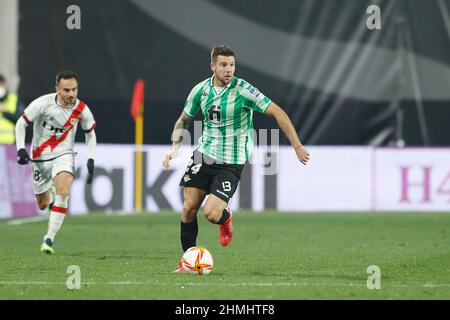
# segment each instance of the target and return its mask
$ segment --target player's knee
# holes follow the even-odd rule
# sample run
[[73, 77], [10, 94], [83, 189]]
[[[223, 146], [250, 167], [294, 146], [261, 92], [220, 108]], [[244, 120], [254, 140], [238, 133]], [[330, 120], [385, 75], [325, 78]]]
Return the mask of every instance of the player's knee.
[[198, 207], [194, 205], [193, 201], [185, 200], [183, 206], [183, 211], [184, 215], [189, 216], [195, 215], [197, 213], [198, 209]]
[[66, 187], [56, 187], [56, 194], [63, 197], [68, 197], [69, 195], [70, 189]]

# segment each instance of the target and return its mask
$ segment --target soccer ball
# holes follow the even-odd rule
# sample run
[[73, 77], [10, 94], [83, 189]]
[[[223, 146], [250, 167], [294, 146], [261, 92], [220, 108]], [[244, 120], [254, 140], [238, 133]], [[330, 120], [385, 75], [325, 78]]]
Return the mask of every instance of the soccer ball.
[[186, 251], [183, 255], [181, 262], [183, 268], [186, 273], [201, 275], [206, 275], [210, 273], [212, 269], [213, 265], [213, 260], [212, 256], [208, 250], [200, 246], [195, 246], [186, 250]]

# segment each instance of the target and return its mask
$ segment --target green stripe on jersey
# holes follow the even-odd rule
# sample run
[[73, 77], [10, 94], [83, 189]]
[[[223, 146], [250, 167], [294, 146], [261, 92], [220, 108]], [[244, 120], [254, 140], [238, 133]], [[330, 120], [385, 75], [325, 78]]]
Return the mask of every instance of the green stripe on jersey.
[[253, 148], [253, 111], [264, 113], [272, 101], [250, 84], [243, 80], [233, 77], [228, 87], [217, 93], [212, 86], [212, 78], [207, 79], [196, 85], [192, 90], [185, 104], [184, 111], [189, 115], [194, 117], [200, 109], [203, 116], [203, 133], [197, 144], [196, 149], [200, 152], [205, 154], [219, 162], [230, 164], [242, 164], [249, 159]]
[[[213, 130], [209, 124], [209, 123], [203, 121], [203, 133], [199, 140], [198, 145], [199, 145], [203, 146], [204, 150], [205, 151], [199, 151], [206, 154], [210, 154], [210, 145], [212, 145], [214, 133], [213, 135]], [[204, 91], [208, 92], [207, 99], [207, 103], [211, 103], [213, 101], [214, 97], [214, 93], [213, 88], [210, 88]], [[202, 108], [202, 111], [204, 119], [208, 119], [208, 113], [206, 109], [207, 108]]]

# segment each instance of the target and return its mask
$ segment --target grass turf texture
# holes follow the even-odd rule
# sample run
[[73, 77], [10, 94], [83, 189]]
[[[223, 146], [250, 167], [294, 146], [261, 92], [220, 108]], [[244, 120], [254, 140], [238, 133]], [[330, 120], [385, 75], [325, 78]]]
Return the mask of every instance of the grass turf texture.
[[[199, 213], [199, 235], [197, 244], [206, 247], [214, 257], [214, 268], [210, 275], [202, 276], [172, 273], [182, 255], [179, 238], [179, 215], [172, 212], [146, 213], [126, 216], [95, 214], [84, 216], [67, 216], [61, 231], [56, 237], [54, 246], [56, 254], [52, 256], [40, 253], [39, 248], [47, 226], [45, 221], [14, 226], [0, 220], [0, 299], [283, 299], [288, 300], [311, 299], [450, 299], [450, 213], [285, 213], [267, 212], [261, 213], [237, 212], [233, 219], [235, 236], [230, 247], [222, 248], [219, 244], [219, 227], [208, 222]], [[66, 285], [68, 265], [78, 265], [81, 271], [81, 290], [68, 290]], [[378, 265], [381, 270], [381, 290], [369, 290], [366, 285], [368, 277], [366, 270], [369, 265]]]

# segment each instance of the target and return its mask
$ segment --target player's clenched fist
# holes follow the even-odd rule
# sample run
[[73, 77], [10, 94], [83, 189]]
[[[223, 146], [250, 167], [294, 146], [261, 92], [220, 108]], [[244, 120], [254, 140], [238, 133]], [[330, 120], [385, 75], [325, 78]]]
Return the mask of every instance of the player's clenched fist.
[[87, 184], [91, 184], [93, 180], [94, 172], [94, 159], [89, 158], [87, 162], [87, 167], [88, 171]]
[[29, 155], [26, 150], [22, 148], [23, 149], [19, 149], [17, 153], [17, 161], [20, 165], [24, 165], [28, 163], [30, 159], [29, 156]]

